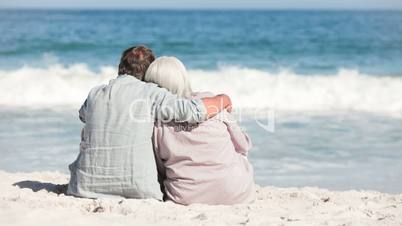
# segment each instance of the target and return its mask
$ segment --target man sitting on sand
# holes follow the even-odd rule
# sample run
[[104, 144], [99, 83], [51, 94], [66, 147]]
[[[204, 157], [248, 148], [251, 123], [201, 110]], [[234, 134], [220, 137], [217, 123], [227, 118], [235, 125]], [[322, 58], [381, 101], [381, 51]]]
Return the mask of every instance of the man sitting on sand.
[[153, 198], [162, 200], [162, 195], [158, 181], [157, 171], [151, 139], [155, 120], [188, 122], [193, 123], [198, 123], [212, 117], [225, 108], [231, 108], [230, 98], [224, 94], [213, 97], [200, 99], [187, 99], [176, 96], [152, 83], [146, 83], [142, 81], [149, 65], [153, 62], [155, 58], [151, 50], [144, 46], [139, 46], [126, 49], [122, 54], [117, 78], [111, 80], [108, 85], [97, 86], [91, 90], [79, 112], [79, 117], [85, 125], [81, 135], [80, 152], [76, 160], [69, 166], [71, 174], [67, 194], [81, 197], [94, 198], [109, 196], [119, 196], [129, 198]]

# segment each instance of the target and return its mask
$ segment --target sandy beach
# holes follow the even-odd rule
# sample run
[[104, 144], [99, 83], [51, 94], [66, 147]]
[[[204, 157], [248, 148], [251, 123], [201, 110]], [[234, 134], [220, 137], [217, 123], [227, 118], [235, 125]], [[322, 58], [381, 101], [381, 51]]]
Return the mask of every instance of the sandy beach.
[[57, 172], [11, 173], [0, 171], [0, 225], [57, 225], [61, 226], [82, 225], [219, 225], [402, 225], [402, 194], [394, 195], [371, 191], [346, 191], [342, 192], [310, 187], [302, 188], [257, 187], [257, 200], [251, 204], [227, 206], [211, 206], [199, 204], [188, 206], [183, 206], [168, 202], [163, 203], [156, 200], [112, 199], [101, 199], [97, 200], [77, 198], [58, 194], [59, 185], [68, 182], [68, 176]]

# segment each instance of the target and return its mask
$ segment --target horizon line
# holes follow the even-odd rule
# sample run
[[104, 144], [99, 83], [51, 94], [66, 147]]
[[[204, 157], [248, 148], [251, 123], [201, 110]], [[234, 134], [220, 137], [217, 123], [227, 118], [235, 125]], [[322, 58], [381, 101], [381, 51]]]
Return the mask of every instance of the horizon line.
[[217, 8], [201, 7], [197, 8], [193, 7], [184, 7], [180, 8], [162, 7], [161, 8], [155, 7], [136, 7], [138, 8], [131, 7], [127, 8], [117, 7], [4, 7], [0, 7], [0, 10], [89, 10], [87, 11], [94, 10], [105, 11], [109, 10], [128, 11], [136, 10], [141, 11], [151, 10], [160, 11], [193, 11], [197, 10], [202, 11], [402, 11], [402, 8], [390, 8], [386, 7], [382, 8], [300, 8], [296, 7], [292, 8], [282, 8], [278, 7], [274, 8], [239, 8], [235, 7], [229, 8]]

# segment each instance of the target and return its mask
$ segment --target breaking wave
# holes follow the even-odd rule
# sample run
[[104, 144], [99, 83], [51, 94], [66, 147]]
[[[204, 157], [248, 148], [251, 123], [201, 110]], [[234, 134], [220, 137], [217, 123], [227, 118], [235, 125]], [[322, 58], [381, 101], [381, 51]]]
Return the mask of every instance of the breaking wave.
[[[230, 95], [235, 107], [248, 108], [268, 108], [283, 111], [356, 111], [379, 113], [389, 113], [402, 115], [402, 78], [398, 77], [375, 76], [362, 74], [355, 70], [348, 70], [342, 69], [334, 75], [299, 75], [287, 70], [283, 70], [277, 73], [272, 73], [261, 70], [231, 66], [210, 70], [188, 70], [194, 91], [210, 91], [216, 93], [226, 93]], [[24, 67], [14, 70], [0, 70], [0, 105], [15, 107], [21, 106], [28, 107], [79, 106], [83, 101], [91, 88], [97, 85], [108, 82], [108, 80], [115, 77], [115, 67], [103, 67], [96, 71], [90, 69], [86, 64], [77, 64], [66, 67], [56, 64], [44, 68]]]

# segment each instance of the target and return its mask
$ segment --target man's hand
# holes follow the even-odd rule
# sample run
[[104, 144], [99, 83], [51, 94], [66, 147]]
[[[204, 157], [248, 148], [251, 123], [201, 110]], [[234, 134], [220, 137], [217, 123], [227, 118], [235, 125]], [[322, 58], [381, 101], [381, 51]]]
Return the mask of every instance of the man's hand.
[[230, 97], [224, 94], [221, 94], [214, 97], [204, 98], [200, 99], [202, 100], [207, 111], [207, 117], [208, 119], [215, 116], [216, 115], [220, 112], [225, 109], [229, 112], [231, 112], [232, 108], [232, 103]]

